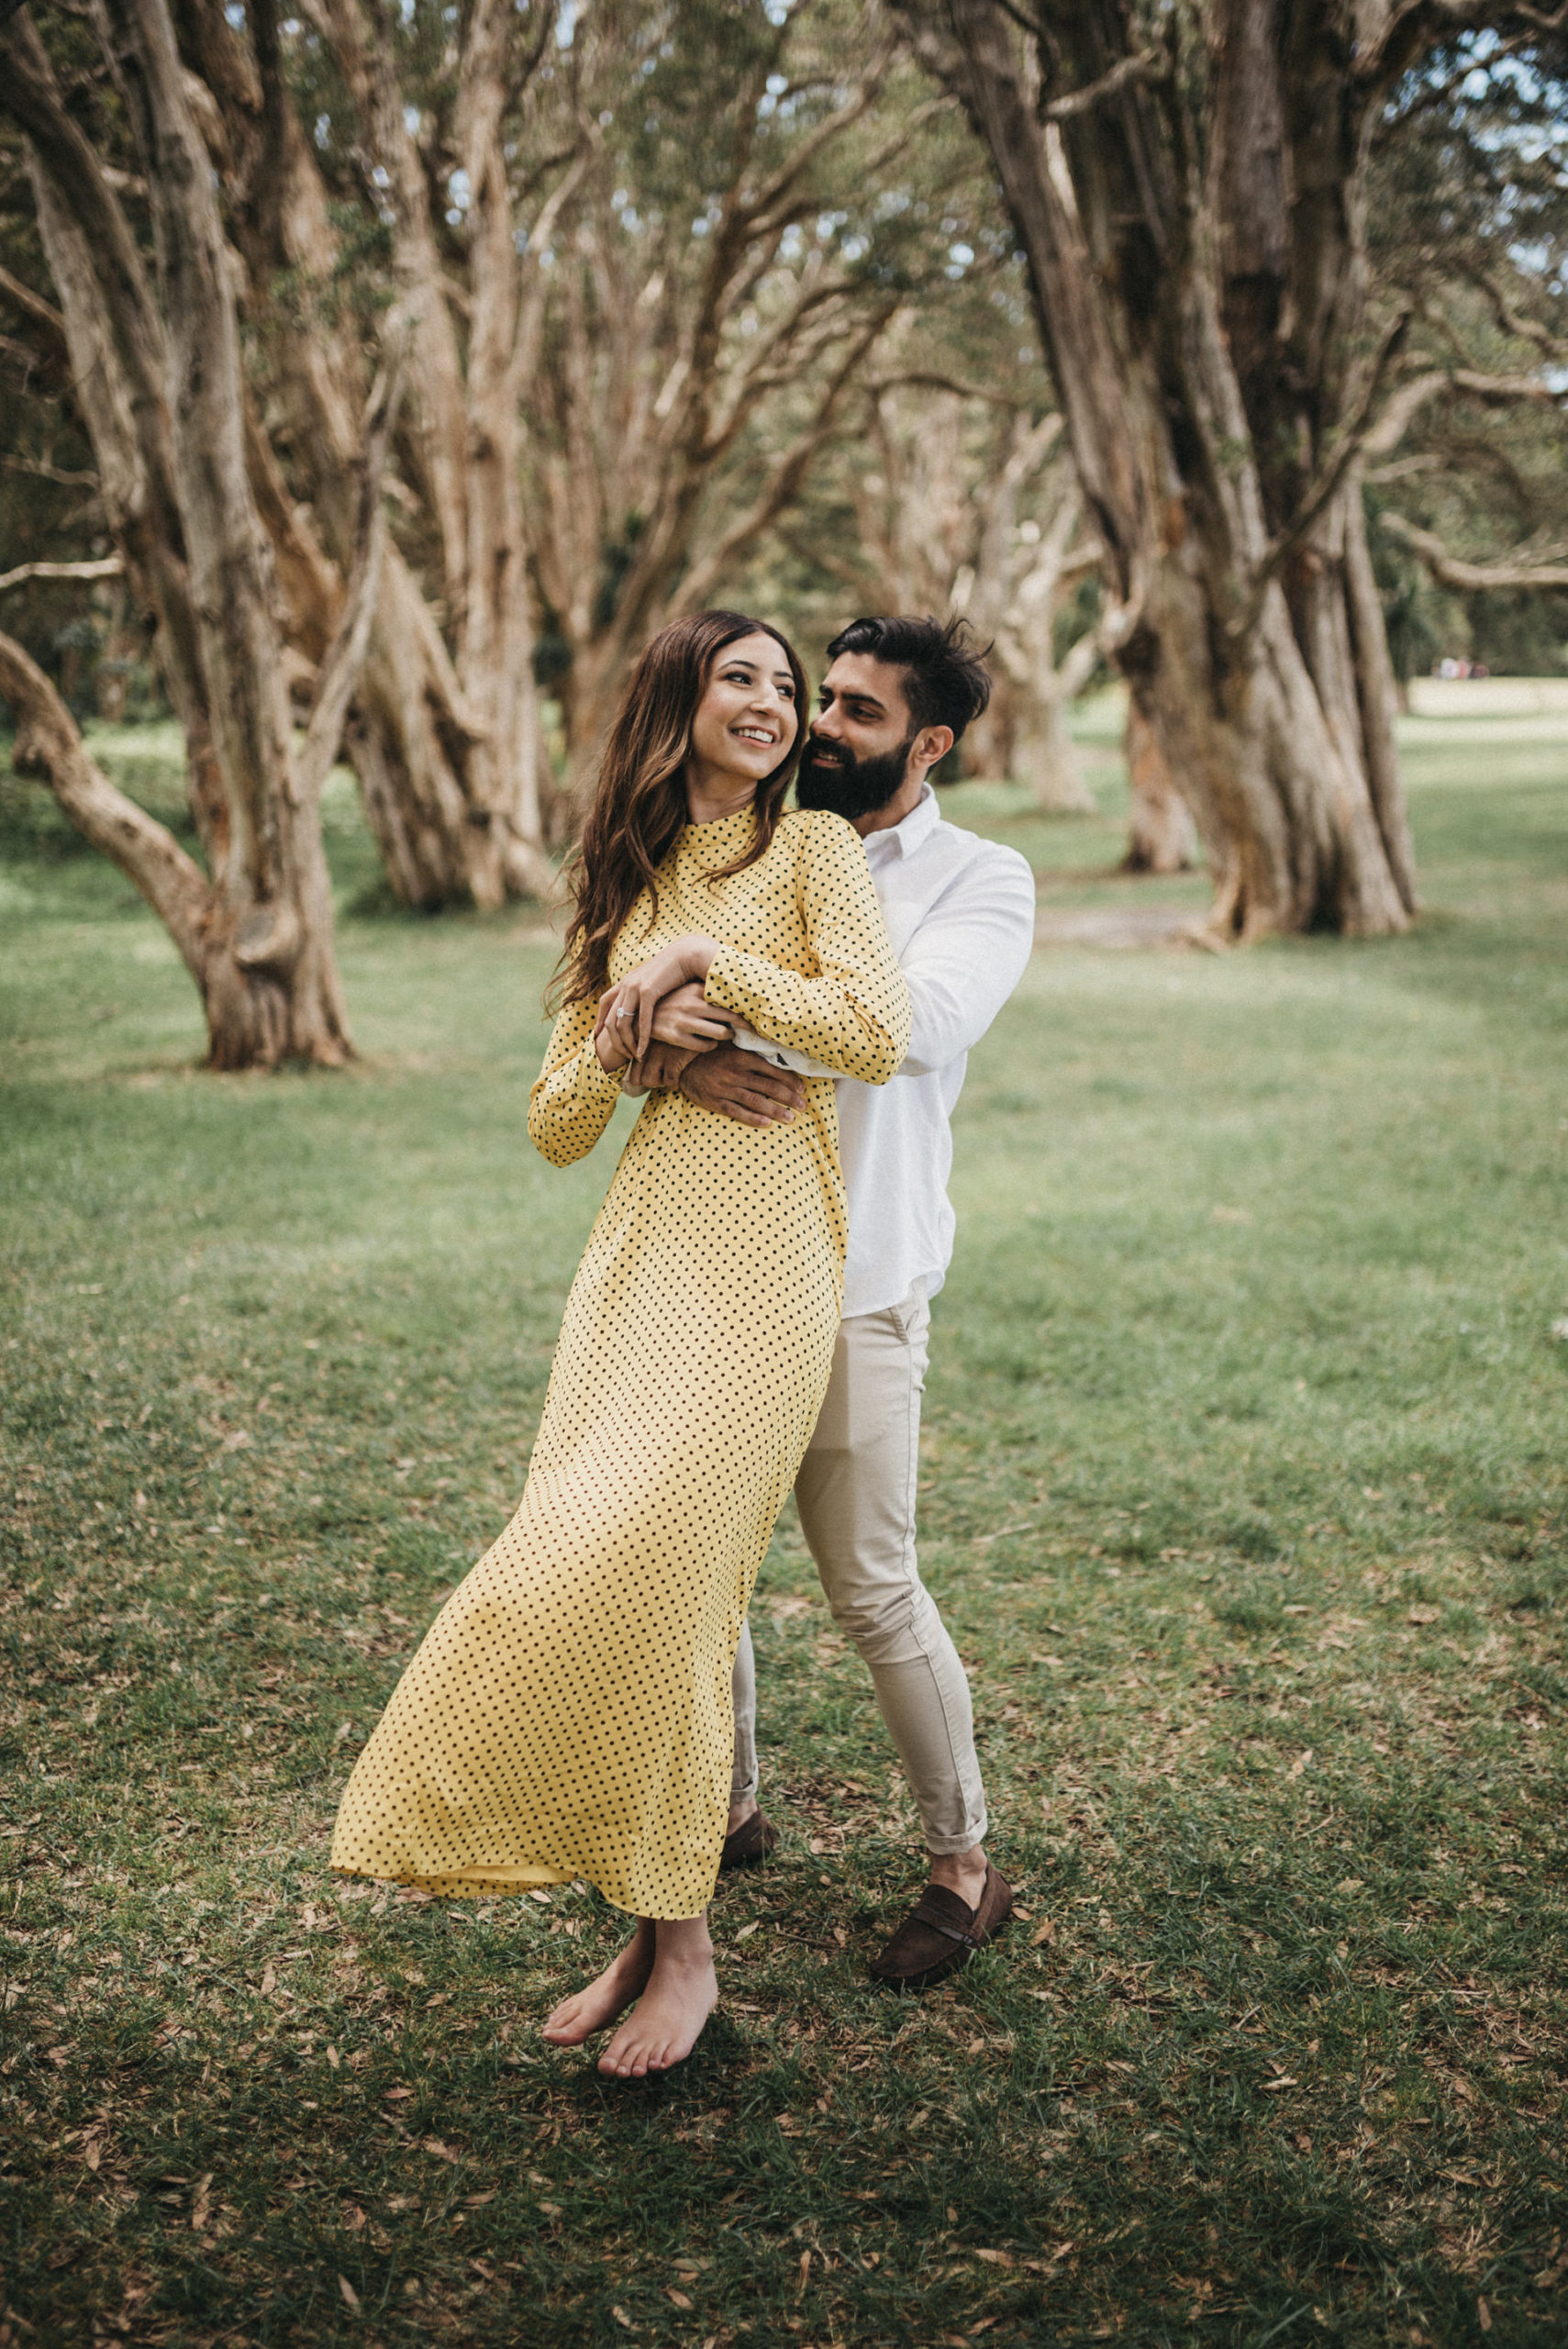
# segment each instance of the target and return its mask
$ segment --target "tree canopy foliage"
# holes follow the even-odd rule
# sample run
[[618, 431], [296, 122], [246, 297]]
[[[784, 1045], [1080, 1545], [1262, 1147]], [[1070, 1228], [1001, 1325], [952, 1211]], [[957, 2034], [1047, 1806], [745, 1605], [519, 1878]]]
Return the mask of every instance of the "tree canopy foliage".
[[[1563, 463], [1562, 397], [1568, 357], [1568, 32], [1541, 35], [1524, 24], [1471, 31], [1427, 57], [1403, 79], [1380, 126], [1372, 161], [1369, 246], [1379, 278], [1411, 316], [1406, 362], [1411, 390], [1419, 391], [1423, 366], [1447, 379], [1414, 406], [1398, 443], [1368, 469], [1374, 540], [1396, 666], [1407, 675], [1443, 651], [1464, 653], [1498, 670], [1560, 670], [1568, 636], [1568, 605], [1540, 591], [1540, 573], [1562, 566], [1568, 545], [1568, 472]], [[1453, 564], [1501, 573], [1496, 586], [1463, 585]]]

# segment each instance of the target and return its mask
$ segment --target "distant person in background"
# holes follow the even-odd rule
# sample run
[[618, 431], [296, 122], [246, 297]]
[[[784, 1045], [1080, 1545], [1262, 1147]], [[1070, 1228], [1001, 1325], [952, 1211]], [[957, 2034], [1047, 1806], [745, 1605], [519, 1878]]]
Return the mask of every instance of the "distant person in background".
[[[917, 1566], [916, 1516], [919, 1429], [932, 1295], [941, 1286], [952, 1252], [954, 1217], [945, 1188], [951, 1160], [951, 1118], [965, 1076], [966, 1059], [1023, 974], [1034, 939], [1033, 876], [1023, 857], [943, 820], [929, 775], [988, 702], [990, 678], [963, 623], [884, 617], [859, 618], [837, 637], [795, 785], [800, 806], [846, 817], [864, 841], [873, 883], [912, 1002], [911, 1042], [894, 1082], [875, 1091], [850, 1073], [837, 1084], [840, 1145], [851, 1209], [844, 1306], [826, 1400], [795, 1483], [799, 1516], [836, 1622], [863, 1657], [925, 1831], [930, 1881], [871, 1967], [881, 1980], [913, 1987], [941, 1980], [989, 1940], [1011, 1909], [1011, 1891], [984, 1852], [987, 1819], [965, 1670]], [[722, 1047], [687, 1061], [678, 1078], [688, 1098], [732, 1118], [759, 1124], [797, 1110], [822, 1068], [798, 1054], [767, 1052], [751, 1039], [751, 1050]], [[735, 1677], [736, 1752], [725, 1860], [732, 1867], [763, 1856], [777, 1838], [758, 1806], [755, 1668], [749, 1631], [740, 1642]]]
[[706, 1915], [724, 1846], [733, 1750], [732, 1672], [753, 1580], [827, 1390], [840, 1320], [846, 1228], [833, 1079], [885, 1085], [905, 1054], [910, 1008], [855, 830], [823, 807], [784, 811], [805, 721], [805, 679], [786, 640], [762, 623], [721, 611], [674, 622], [645, 651], [611, 731], [584, 836], [561, 1010], [529, 1106], [529, 1135], [552, 1163], [569, 1164], [594, 1148], [620, 1097], [622, 1071], [658, 1043], [684, 1053], [714, 1050], [740, 1025], [820, 1065], [789, 1121], [735, 1121], [667, 1088], [647, 1101], [625, 1148], [572, 1286], [524, 1497], [510, 1525], [441, 1609], [356, 1765], [338, 1818], [333, 1865], [440, 1892], [513, 1890], [583, 1877], [639, 1920], [628, 1945], [595, 1983], [559, 2005], [543, 2028], [552, 2044], [575, 2045], [628, 2014], [598, 2064], [622, 2078], [668, 2067], [690, 2053], [717, 1997]]

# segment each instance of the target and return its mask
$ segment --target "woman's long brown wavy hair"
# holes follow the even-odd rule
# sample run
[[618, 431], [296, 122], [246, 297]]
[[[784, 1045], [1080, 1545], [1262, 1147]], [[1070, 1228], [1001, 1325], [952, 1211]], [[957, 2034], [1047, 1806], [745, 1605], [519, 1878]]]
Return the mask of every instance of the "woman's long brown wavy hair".
[[797, 726], [788, 754], [756, 787], [754, 835], [744, 853], [709, 876], [716, 880], [743, 870], [761, 856], [771, 842], [805, 739], [807, 718], [806, 680], [797, 656], [786, 639], [770, 624], [731, 610], [697, 613], [671, 623], [650, 642], [638, 664], [609, 732], [571, 874], [575, 902], [552, 994], [566, 1005], [595, 999], [606, 989], [613, 942], [645, 887], [653, 895], [649, 930], [657, 918], [656, 872], [689, 820], [684, 779], [692, 724], [715, 663], [725, 648], [749, 635], [765, 633], [783, 649], [794, 681]]

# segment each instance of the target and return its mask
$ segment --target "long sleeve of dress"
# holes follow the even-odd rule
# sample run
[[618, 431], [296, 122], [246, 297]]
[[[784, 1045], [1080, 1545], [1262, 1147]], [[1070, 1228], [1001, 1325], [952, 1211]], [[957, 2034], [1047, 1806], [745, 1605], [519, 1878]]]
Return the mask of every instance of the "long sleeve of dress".
[[540, 1074], [529, 1093], [528, 1132], [535, 1146], [550, 1163], [563, 1167], [586, 1155], [599, 1140], [620, 1097], [620, 1074], [605, 1072], [593, 1043], [597, 1005], [591, 1001], [567, 1005], [557, 1018]]
[[[1023, 859], [1006, 848], [989, 843], [925, 914], [898, 958], [911, 999], [910, 1044], [896, 1074], [900, 1082], [940, 1072], [977, 1044], [1020, 979], [1032, 950], [1035, 916], [1034, 879]], [[735, 1034], [735, 1044], [808, 1079], [836, 1074], [811, 1055], [781, 1047], [743, 1028]]]
[[798, 872], [802, 912], [818, 971], [811, 977], [761, 958], [724, 947], [709, 968], [704, 989], [707, 1002], [733, 1012], [762, 1037], [811, 1056], [829, 1070], [878, 1086], [892, 1078], [907, 1047], [911, 1016], [908, 992], [887, 938], [862, 843], [844, 819], [823, 810], [809, 812]]

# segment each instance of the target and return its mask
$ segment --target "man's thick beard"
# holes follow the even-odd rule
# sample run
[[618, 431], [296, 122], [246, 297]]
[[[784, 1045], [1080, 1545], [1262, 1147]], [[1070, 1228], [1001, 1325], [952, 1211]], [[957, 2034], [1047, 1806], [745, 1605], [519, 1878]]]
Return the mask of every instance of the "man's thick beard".
[[851, 821], [884, 807], [903, 785], [915, 737], [913, 733], [900, 747], [875, 757], [859, 761], [815, 740], [808, 740], [797, 772], [795, 796], [800, 808], [830, 810]]

